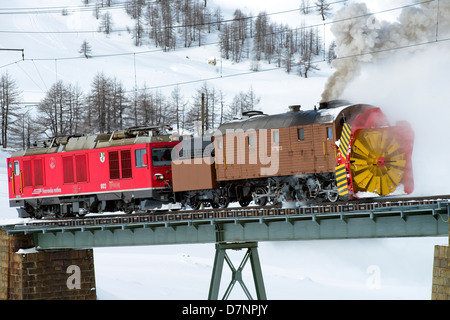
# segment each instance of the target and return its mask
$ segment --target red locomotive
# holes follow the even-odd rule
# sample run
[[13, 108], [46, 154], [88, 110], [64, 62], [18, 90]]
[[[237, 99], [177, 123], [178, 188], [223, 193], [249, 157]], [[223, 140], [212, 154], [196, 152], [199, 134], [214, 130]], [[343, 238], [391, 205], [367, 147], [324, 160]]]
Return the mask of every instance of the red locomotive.
[[151, 207], [152, 203], [171, 202], [172, 193], [168, 187], [171, 183], [171, 150], [178, 142], [171, 141], [170, 136], [160, 133], [166, 128], [156, 127], [137, 127], [109, 134], [53, 139], [47, 142], [43, 148], [32, 148], [14, 153], [11, 158], [7, 158], [10, 206], [19, 207], [19, 217], [30, 217], [83, 215], [89, 212], [96, 212], [122, 210], [128, 212], [141, 208]]
[[321, 104], [318, 110], [300, 110], [300, 106], [292, 106], [289, 112], [269, 116], [255, 111], [244, 114], [243, 118], [222, 124], [212, 136], [181, 141], [163, 132], [163, 127], [139, 127], [111, 133], [87, 136], [53, 139], [43, 148], [33, 148], [15, 153], [7, 160], [10, 206], [19, 207], [19, 217], [29, 217], [84, 215], [89, 212], [120, 211], [130, 212], [160, 207], [164, 204], [180, 203], [196, 209], [203, 203], [214, 208], [227, 206], [232, 201], [246, 207], [252, 200], [259, 205], [304, 201], [336, 201], [340, 198], [358, 198], [361, 192], [384, 196], [403, 186], [404, 193], [411, 193], [414, 187], [411, 160], [414, 133], [406, 122], [391, 126], [380, 109], [369, 105], [334, 101]]

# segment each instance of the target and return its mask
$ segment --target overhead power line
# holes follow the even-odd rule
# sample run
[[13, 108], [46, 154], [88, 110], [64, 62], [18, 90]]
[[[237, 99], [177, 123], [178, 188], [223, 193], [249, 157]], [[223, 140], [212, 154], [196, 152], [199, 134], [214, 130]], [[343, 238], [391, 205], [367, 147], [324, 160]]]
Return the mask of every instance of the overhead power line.
[[19, 8], [21, 7], [11, 8], [0, 8], [0, 15], [7, 15], [30, 14], [34, 15], [43, 14], [51, 14], [56, 13], [60, 14], [63, 10], [67, 12], [76, 12], [91, 11], [97, 9], [102, 10], [117, 9], [121, 9], [126, 8], [128, 2], [121, 2], [119, 3], [114, 3], [109, 6], [98, 6], [97, 4], [74, 6], [62, 6], [40, 7], [27, 7]]
[[22, 54], [22, 60], [24, 60], [24, 49], [7, 48], [0, 48], [0, 51], [20, 51]]
[[[0, 33], [21, 34], [68, 34], [91, 33], [101, 33], [102, 31], [98, 29], [94, 30], [78, 30], [56, 31], [37, 31], [31, 30], [27, 31], [19, 30], [0, 30]], [[175, 29], [192, 28], [200, 26], [204, 26], [222, 24], [236, 21], [236, 19], [232, 18], [230, 19], [225, 19], [214, 21], [192, 24], [182, 24], [162, 27], [163, 30], [170, 29]], [[269, 16], [285, 14], [296, 12], [300, 11], [299, 7], [294, 9], [291, 9], [280, 11], [268, 13], [264, 13], [265, 16]], [[118, 29], [112, 28], [110, 33], [125, 32], [130, 30], [126, 28], [120, 28]], [[257, 18], [260, 15], [255, 15], [253, 16], [245, 16], [237, 20], [249, 20]], [[330, 5], [342, 3], [349, 1], [347, 0], [341, 0], [330, 3]], [[106, 10], [111, 7], [104, 7], [100, 8]], [[117, 8], [124, 8], [125, 6], [120, 7], [114, 7]], [[90, 7], [89, 10], [93, 10], [93, 7]], [[0, 10], [0, 16], [2, 13], [0, 8]], [[313, 8], [312, 5], [309, 9]], [[88, 11], [86, 10], [80, 10], [83, 11]], [[61, 6], [60, 10], [63, 8]], [[35, 13], [40, 13], [39, 11]], [[34, 12], [29, 12], [32, 13], [34, 14]]]

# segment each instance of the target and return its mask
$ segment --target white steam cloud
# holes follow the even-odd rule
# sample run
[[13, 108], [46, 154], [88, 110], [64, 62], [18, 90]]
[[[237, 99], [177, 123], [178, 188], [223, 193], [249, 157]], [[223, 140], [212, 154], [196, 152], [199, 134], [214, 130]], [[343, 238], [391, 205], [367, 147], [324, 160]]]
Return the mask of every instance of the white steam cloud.
[[427, 43], [441, 41], [449, 36], [450, 24], [450, 0], [433, 0], [417, 5], [405, 6], [400, 13], [396, 22], [379, 21], [375, 15], [371, 14], [365, 3], [351, 3], [336, 13], [335, 22], [331, 28], [335, 38], [337, 59], [333, 61], [333, 66], [336, 70], [333, 75], [329, 78], [322, 96], [322, 102], [340, 98], [347, 85], [360, 74], [362, 66], [368, 63], [373, 63], [387, 58], [391, 58], [400, 52], [411, 51], [422, 48]]

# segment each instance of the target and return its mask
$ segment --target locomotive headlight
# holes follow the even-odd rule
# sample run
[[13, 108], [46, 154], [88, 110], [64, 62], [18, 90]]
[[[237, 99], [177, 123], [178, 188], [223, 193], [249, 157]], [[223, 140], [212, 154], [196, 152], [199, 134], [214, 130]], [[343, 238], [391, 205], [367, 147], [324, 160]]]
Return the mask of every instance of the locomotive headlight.
[[159, 173], [158, 173], [154, 175], [155, 179], [156, 180], [164, 180], [164, 175]]

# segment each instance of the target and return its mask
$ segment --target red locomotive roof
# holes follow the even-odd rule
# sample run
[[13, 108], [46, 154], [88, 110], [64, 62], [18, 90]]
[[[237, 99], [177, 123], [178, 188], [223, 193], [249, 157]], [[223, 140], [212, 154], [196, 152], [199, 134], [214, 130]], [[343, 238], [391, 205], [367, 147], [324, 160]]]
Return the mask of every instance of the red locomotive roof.
[[110, 133], [101, 133], [93, 135], [83, 136], [59, 137], [50, 139], [44, 142], [43, 143], [43, 147], [36, 147], [18, 151], [12, 154], [12, 157], [16, 157], [32, 155], [46, 154], [73, 151], [86, 150], [113, 147], [117, 146], [132, 145], [144, 143], [159, 142], [167, 142], [172, 141], [171, 136], [165, 133], [165, 129], [172, 129], [167, 126], [149, 126], [145, 127], [135, 127]]

